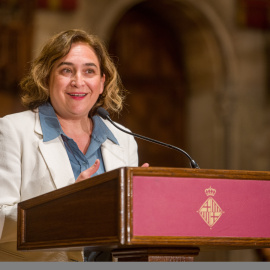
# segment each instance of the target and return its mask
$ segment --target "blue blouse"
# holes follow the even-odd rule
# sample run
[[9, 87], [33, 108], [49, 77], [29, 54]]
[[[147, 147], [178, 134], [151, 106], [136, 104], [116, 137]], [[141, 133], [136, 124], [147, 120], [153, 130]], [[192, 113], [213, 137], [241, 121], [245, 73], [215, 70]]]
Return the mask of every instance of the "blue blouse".
[[98, 159], [100, 160], [100, 166], [97, 172], [93, 176], [104, 173], [105, 169], [101, 151], [101, 144], [108, 139], [112, 141], [113, 143], [118, 144], [117, 140], [110, 130], [101, 119], [100, 117], [96, 115], [92, 117], [93, 123], [93, 129], [91, 137], [91, 141], [87, 151], [85, 155], [81, 152], [74, 140], [65, 135], [63, 131], [53, 108], [50, 103], [46, 103], [46, 104], [39, 106], [39, 114], [41, 126], [43, 133], [43, 141], [47, 142], [61, 136], [64, 142], [67, 153], [72, 167], [75, 179], [78, 177], [81, 172], [87, 169], [94, 164], [95, 160]]

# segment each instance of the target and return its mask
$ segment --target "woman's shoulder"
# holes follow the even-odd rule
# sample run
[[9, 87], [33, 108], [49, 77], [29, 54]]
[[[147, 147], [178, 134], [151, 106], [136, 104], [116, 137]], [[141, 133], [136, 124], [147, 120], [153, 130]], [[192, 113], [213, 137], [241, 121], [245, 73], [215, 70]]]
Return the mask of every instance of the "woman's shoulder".
[[26, 111], [19, 112], [11, 114], [6, 115], [1, 118], [0, 119], [10, 120], [13, 121], [21, 121], [29, 119], [29, 120], [35, 118], [35, 116], [37, 112], [37, 111], [26, 110]]
[[37, 111], [32, 111], [28, 110], [26, 111], [20, 112], [7, 115], [1, 118], [0, 119], [0, 126], [3, 128], [5, 125], [8, 129], [9, 126], [10, 128], [12, 127], [16, 129], [25, 129], [23, 130], [27, 131], [28, 127], [32, 126], [35, 124], [36, 114], [37, 116]]

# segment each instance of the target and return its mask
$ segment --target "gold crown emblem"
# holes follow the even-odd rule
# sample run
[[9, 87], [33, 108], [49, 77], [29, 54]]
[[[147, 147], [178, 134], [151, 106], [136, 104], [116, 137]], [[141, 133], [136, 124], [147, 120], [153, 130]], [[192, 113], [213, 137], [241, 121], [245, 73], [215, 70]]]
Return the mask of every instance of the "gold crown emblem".
[[208, 196], [215, 196], [216, 190], [212, 188], [211, 189], [211, 185], [208, 189], [205, 189], [205, 194]]

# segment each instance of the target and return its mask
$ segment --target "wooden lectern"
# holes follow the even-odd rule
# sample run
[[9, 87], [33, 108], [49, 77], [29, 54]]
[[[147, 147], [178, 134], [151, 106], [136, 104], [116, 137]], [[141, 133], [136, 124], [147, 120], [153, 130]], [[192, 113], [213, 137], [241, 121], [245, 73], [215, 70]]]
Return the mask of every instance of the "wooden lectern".
[[69, 250], [74, 250], [86, 247], [95, 250], [110, 250], [114, 261], [192, 261], [199, 251], [214, 248], [229, 248], [234, 249], [251, 248], [256, 249], [270, 247], [270, 172], [265, 172], [197, 169], [124, 167], [117, 169], [89, 179], [22, 202], [18, 204], [18, 250], [52, 250], [56, 249]]

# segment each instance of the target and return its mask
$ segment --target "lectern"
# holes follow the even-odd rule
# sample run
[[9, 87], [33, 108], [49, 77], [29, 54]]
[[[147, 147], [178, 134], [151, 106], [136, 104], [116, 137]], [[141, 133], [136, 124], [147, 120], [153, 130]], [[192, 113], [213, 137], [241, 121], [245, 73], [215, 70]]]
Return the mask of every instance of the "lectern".
[[233, 249], [270, 247], [270, 173], [259, 171], [211, 170], [200, 169], [123, 167], [100, 175], [22, 202], [18, 204], [18, 250], [25, 250], [75, 250], [84, 247], [88, 247], [94, 251], [101, 250], [111, 251], [114, 261], [192, 261], [199, 251], [214, 248], [229, 248]]

